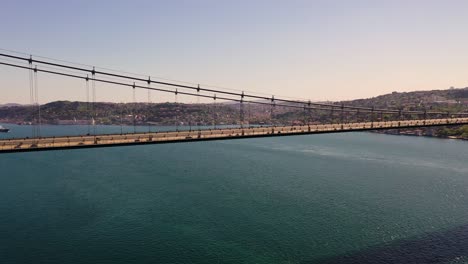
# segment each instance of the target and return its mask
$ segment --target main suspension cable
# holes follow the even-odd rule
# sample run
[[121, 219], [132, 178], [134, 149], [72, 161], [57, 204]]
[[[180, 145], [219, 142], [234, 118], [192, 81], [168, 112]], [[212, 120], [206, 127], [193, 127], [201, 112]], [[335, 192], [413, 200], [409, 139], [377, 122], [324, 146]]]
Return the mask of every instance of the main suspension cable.
[[[146, 79], [120, 74], [116, 74], [108, 72], [102, 71], [96, 71], [93, 66], [93, 70], [88, 69], [79, 67], [50, 62], [42, 60], [35, 60], [17, 56], [1, 53], [0, 52], [0, 56], [14, 59], [23, 60], [32, 60], [32, 62], [47, 65], [59, 67], [78, 71], [91, 72], [102, 75], [126, 79], [136, 81], [146, 82]], [[151, 83], [176, 87], [180, 88], [196, 90], [198, 89], [205, 92], [212, 92], [236, 97], [241, 96], [241, 93], [230, 92], [226, 91], [204, 88], [200, 88], [197, 86], [183, 85], [169, 82], [155, 81], [151, 80]], [[286, 103], [298, 104], [302, 104], [308, 100], [294, 100], [278, 98], [277, 97], [276, 101]], [[245, 94], [244, 96], [252, 99], [269, 100], [269, 97], [250, 94]], [[325, 107], [339, 107], [341, 106], [336, 104], [330, 103], [311, 103], [311, 105]], [[368, 107], [364, 107], [352, 106], [347, 105], [343, 107], [348, 110], [358, 110], [356, 109], [366, 110], [370, 111], [372, 109]], [[398, 110], [388, 109], [374, 109], [377, 111], [381, 111], [381, 110], [394, 113], [398, 113]]]
[[[78, 75], [71, 74], [54, 71], [49, 70], [37, 69], [37, 71], [47, 73], [81, 79], [85, 79], [85, 77]], [[92, 80], [99, 82], [124, 86], [131, 87], [131, 84], [113, 81], [102, 79], [98, 79], [94, 76]], [[149, 88], [145, 86], [136, 85], [135, 87], [138, 88], [171, 93], [174, 93], [174, 90], [171, 90], [159, 88]], [[334, 110], [332, 109], [338, 105], [333, 105], [329, 107], [319, 107], [314, 105], [312, 102], [310, 109], [325, 110]], [[278, 104], [275, 102], [273, 106], [278, 106], [292, 108], [301, 109], [304, 107], [300, 105], [294, 105]], [[25, 69], [30, 69], [29, 67], [18, 65], [2, 62], [0, 62], [0, 65], [10, 66]], [[236, 102], [240, 102], [240, 99], [238, 99], [227, 97], [217, 97], [218, 99]], [[264, 105], [271, 105], [273, 104], [267, 102], [261, 101], [247, 101], [247, 100], [243, 102], [250, 102], [255, 104]], [[356, 112], [356, 110], [361, 109], [361, 111], [366, 112], [372, 112], [372, 107], [370, 111], [365, 108], [358, 108], [354, 110], [348, 108], [345, 112]], [[420, 114], [425, 113], [420, 111], [403, 111], [404, 113], [411, 114]], [[181, 94], [193, 96], [197, 96], [197, 94], [186, 92], [178, 91], [179, 94]], [[398, 110], [381, 110], [385, 113], [398, 113]], [[427, 114], [447, 114], [444, 112], [427, 112]], [[201, 94], [200, 93], [200, 97], [205, 98], [212, 98], [212, 96]], [[453, 113], [453, 115], [468, 115], [468, 113]], [[273, 97], [268, 100], [277, 100]], [[346, 105], [344, 108], [346, 109]]]

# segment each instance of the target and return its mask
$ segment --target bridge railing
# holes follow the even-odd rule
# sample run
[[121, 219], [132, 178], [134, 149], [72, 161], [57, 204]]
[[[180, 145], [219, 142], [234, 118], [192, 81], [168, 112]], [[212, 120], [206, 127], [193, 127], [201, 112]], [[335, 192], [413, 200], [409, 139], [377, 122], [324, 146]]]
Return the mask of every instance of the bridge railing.
[[[52, 118], [49, 111], [40, 111], [47, 106], [40, 105], [38, 80], [44, 75], [57, 76], [81, 81], [86, 94], [86, 101], [80, 106], [85, 106], [85, 110], [81, 111], [78, 118], [87, 120], [89, 134], [96, 136], [103, 133], [97, 131], [96, 124], [100, 124], [106, 121], [115, 124], [120, 124], [121, 130], [124, 125], [132, 127], [135, 134], [142, 131], [137, 130], [137, 126], [146, 127], [150, 134], [154, 122], [167, 125], [170, 119], [175, 131], [179, 131], [183, 125], [200, 130], [205, 128], [199, 124], [207, 124], [211, 123], [214, 128], [228, 124], [236, 126], [240, 128], [251, 127], [261, 124], [268, 126], [305, 126], [331, 124], [340, 124], [345, 128], [347, 124], [363, 122], [372, 127], [377, 123], [387, 121], [448, 119], [468, 117], [468, 113], [462, 112], [449, 112], [429, 110], [423, 107], [416, 109], [381, 108], [372, 106], [359, 106], [342, 103], [324, 102], [315, 102], [305, 99], [291, 99], [286, 97], [261, 95], [256, 93], [223, 89], [215, 89], [201, 85], [184, 84], [173, 81], [163, 81], [153, 77], [143, 78], [139, 75], [120, 73], [96, 67], [86, 66], [54, 60], [7, 53], [0, 53], [0, 65], [25, 70], [29, 73], [29, 89], [31, 106], [28, 113], [28, 121], [32, 122], [31, 138], [39, 138], [45, 134], [41, 129], [41, 124], [50, 122]], [[133, 102], [117, 106], [119, 113], [108, 113], [104, 104], [96, 102], [96, 94], [99, 84], [115, 87], [127, 87], [132, 96]], [[151, 92], [168, 94], [174, 96], [174, 102], [170, 104], [154, 104], [151, 100]], [[136, 102], [136, 90], [148, 92], [146, 102]], [[180, 98], [196, 98], [197, 103], [183, 104]], [[167, 112], [162, 108], [169, 108], [169, 117], [165, 116]], [[163, 117], [167, 118], [161, 123], [159, 120]], [[200, 104], [200, 99], [206, 100]]]

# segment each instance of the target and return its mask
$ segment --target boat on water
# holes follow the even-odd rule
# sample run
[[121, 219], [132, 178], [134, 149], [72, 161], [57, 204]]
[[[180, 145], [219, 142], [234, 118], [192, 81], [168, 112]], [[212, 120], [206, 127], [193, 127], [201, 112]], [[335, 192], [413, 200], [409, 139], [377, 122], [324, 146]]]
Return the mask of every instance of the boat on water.
[[6, 133], [10, 131], [11, 130], [0, 125], [0, 133]]

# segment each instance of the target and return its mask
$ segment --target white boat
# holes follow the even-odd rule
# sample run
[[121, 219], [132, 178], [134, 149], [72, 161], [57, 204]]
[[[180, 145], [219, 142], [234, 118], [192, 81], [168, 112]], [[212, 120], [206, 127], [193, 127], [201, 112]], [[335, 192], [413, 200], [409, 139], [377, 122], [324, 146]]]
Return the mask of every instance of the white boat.
[[5, 133], [9, 132], [10, 129], [4, 127], [0, 125], [0, 133]]

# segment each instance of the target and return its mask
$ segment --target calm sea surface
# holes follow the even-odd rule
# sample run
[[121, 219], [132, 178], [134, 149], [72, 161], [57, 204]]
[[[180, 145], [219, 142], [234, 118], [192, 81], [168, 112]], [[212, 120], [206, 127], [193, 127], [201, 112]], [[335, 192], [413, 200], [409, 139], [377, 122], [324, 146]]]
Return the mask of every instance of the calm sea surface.
[[[0, 154], [0, 263], [286, 263], [468, 263], [468, 143], [463, 141], [384, 135], [368, 133], [337, 134], [139, 146], [13, 154]], [[50, 135], [79, 134], [86, 130], [87, 126], [45, 126], [41, 133]], [[8, 125], [13, 131], [0, 137], [22, 137], [30, 135], [31, 127]], [[97, 127], [102, 132], [120, 132], [120, 127]], [[124, 127], [129, 132], [134, 128]]]

